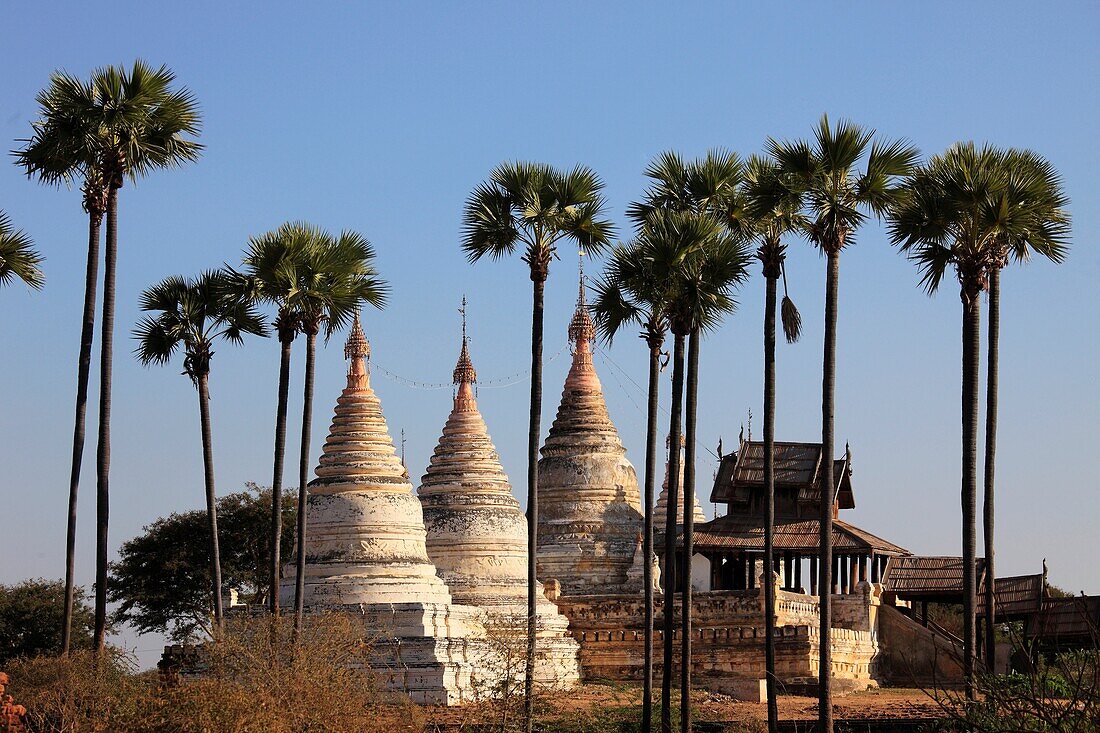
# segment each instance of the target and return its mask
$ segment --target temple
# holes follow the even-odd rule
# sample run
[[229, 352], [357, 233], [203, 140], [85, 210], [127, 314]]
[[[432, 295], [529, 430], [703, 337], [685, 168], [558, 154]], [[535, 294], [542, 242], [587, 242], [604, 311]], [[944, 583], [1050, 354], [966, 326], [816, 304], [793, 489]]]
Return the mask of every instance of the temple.
[[[527, 521], [520, 509], [478, 408], [474, 390], [476, 374], [469, 352], [463, 299], [463, 334], [460, 354], [452, 376], [456, 389], [453, 406], [418, 491], [427, 532], [427, 551], [456, 602], [481, 607], [489, 613], [491, 627], [507, 630], [513, 639], [525, 640], [527, 625]], [[578, 683], [577, 644], [567, 630], [568, 621], [546, 597], [541, 584], [537, 585], [538, 654], [535, 667], [535, 681], [546, 687], [565, 688]]]
[[559, 409], [543, 446], [538, 467], [539, 516], [538, 521], [538, 577], [559, 581], [563, 595], [628, 589], [628, 572], [635, 563], [637, 538], [643, 527], [641, 499], [636, 474], [606, 407], [601, 384], [592, 363], [592, 343], [596, 333], [586, 302], [583, 275], [576, 308], [567, 333], [573, 348], [572, 363], [563, 388]]
[[[675, 568], [657, 568], [657, 557], [642, 557], [643, 512], [637, 478], [609, 413], [592, 359], [595, 329], [586, 305], [583, 275], [576, 308], [568, 329], [573, 358], [538, 465], [539, 490], [535, 682], [545, 687], [567, 688], [584, 679], [641, 680], [643, 672], [645, 562], [653, 563], [655, 589], [671, 574], [676, 592], [669, 613], [678, 618], [685, 578], [692, 583], [693, 677], [695, 685], [755, 702], [764, 699], [765, 583], [775, 587], [776, 674], [786, 692], [814, 693], [820, 668], [819, 598], [831, 595], [831, 676], [837, 693], [888, 683], [959, 680], [959, 640], [928, 621], [927, 601], [957, 601], [961, 593], [961, 559], [922, 558], [845, 520], [842, 513], [855, 508], [851, 451], [828, 457], [819, 443], [775, 442], [775, 565], [764, 568], [764, 443], [742, 439], [735, 452], [722, 457], [710, 495], [718, 516], [706, 522], [697, 496], [678, 496], [676, 536], [663, 537], [669, 474], [655, 508], [656, 549], [668, 541], [678, 548]], [[477, 377], [466, 336], [464, 300], [462, 343], [453, 375], [454, 401], [416, 495], [394, 448], [368, 369], [369, 346], [356, 317], [345, 351], [349, 369], [317, 470], [308, 488], [305, 599], [308, 611], [341, 610], [360, 617], [373, 638], [371, 665], [386, 685], [424, 703], [456, 704], [494, 694], [504, 679], [522, 678], [527, 604], [527, 526], [477, 404]], [[995, 581], [996, 619], [1021, 621], [1038, 636], [1073, 638], [1079, 631], [1068, 614], [1083, 608], [1091, 615], [1100, 605], [1056, 603], [1045, 597], [1045, 576], [1022, 576]], [[835, 480], [828, 489], [833, 521], [833, 581], [821, 588], [818, 550], [822, 467], [832, 460]], [[695, 524], [693, 557], [683, 557], [682, 523], [686, 506]], [[282, 597], [289, 605], [294, 593], [293, 567], [289, 566]], [[655, 676], [679, 673], [678, 657], [669, 671], [657, 661]], [[654, 614], [659, 623], [665, 611], [658, 593]]]

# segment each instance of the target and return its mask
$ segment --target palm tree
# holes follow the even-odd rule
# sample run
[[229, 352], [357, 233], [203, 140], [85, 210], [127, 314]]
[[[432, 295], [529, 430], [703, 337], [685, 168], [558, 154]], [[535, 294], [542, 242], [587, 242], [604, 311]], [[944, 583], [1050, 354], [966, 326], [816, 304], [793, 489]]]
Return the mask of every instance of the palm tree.
[[[775, 489], [774, 450], [775, 420], [775, 348], [776, 338], [775, 317], [778, 279], [782, 276], [786, 287], [785, 270], [786, 248], [783, 238], [800, 229], [805, 222], [800, 215], [801, 201], [799, 196], [784, 186], [774, 162], [754, 155], [746, 166], [744, 193], [751, 216], [750, 225], [760, 244], [756, 252], [766, 281], [764, 331], [764, 479], [765, 486], [764, 565], [770, 574], [774, 564]], [[765, 595], [765, 643], [767, 700], [769, 733], [778, 731], [778, 718], [775, 661], [775, 584], [769, 581], [763, 584]], [[782, 306], [782, 320], [786, 338], [791, 344], [799, 339], [801, 325], [799, 313], [785, 291]]]
[[215, 628], [222, 628], [222, 582], [217, 520], [209, 389], [209, 374], [214, 342], [219, 338], [238, 344], [242, 343], [244, 334], [267, 336], [266, 329], [260, 317], [248, 302], [232, 294], [224, 272], [209, 271], [190, 281], [180, 277], [170, 277], [145, 291], [140, 298], [141, 311], [156, 314], [145, 316], [135, 327], [133, 334], [138, 343], [135, 352], [142, 365], [167, 364], [175, 353], [182, 348], [184, 371], [198, 391], [206, 500], [210, 538], [212, 593]]
[[39, 266], [43, 258], [33, 247], [33, 242], [23, 231], [14, 229], [5, 213], [0, 210], [0, 285], [6, 285], [16, 278], [21, 280], [32, 289], [40, 289], [44, 282], [44, 276]]
[[[820, 550], [819, 718], [821, 733], [833, 733], [831, 683], [831, 614], [833, 477], [836, 332], [840, 255], [845, 247], [853, 242], [855, 233], [871, 213], [881, 216], [897, 198], [898, 190], [893, 181], [911, 170], [918, 157], [918, 151], [905, 141], [874, 141], [874, 131], [843, 120], [833, 127], [825, 114], [818, 123], [813, 144], [805, 141], [785, 142], [768, 139], [768, 151], [777, 164], [786, 185], [804, 193], [807, 221], [805, 232], [811, 243], [822, 251], [827, 259], [822, 395], [822, 469], [820, 495]], [[865, 157], [866, 163], [863, 172], [856, 168]]]
[[273, 466], [271, 524], [269, 543], [268, 607], [273, 617], [279, 614], [279, 586], [281, 563], [282, 510], [281, 506], [290, 374], [291, 349], [300, 327], [300, 315], [293, 300], [298, 287], [298, 274], [306, 252], [319, 246], [316, 230], [305, 224], [286, 222], [276, 230], [251, 238], [243, 260], [244, 268], [242, 272], [230, 269], [234, 287], [240, 295], [254, 301], [275, 305], [276, 315], [272, 324], [280, 344], [280, 363]]
[[645, 257], [640, 242], [616, 246], [612, 253], [604, 276], [597, 287], [597, 296], [593, 309], [599, 328], [609, 344], [624, 326], [638, 324], [642, 328], [640, 336], [645, 342], [649, 352], [648, 398], [644, 487], [643, 570], [644, 592], [644, 652], [642, 733], [649, 733], [652, 729], [653, 635], [654, 628], [653, 537], [653, 512], [658, 432], [659, 381], [661, 353], [668, 327], [667, 316], [668, 281], [652, 269], [653, 261]]
[[891, 212], [889, 229], [892, 241], [917, 264], [922, 275], [921, 284], [930, 294], [936, 292], [949, 268], [953, 268], [959, 280], [963, 314], [962, 343], [962, 475], [961, 488], [963, 551], [963, 621], [964, 669], [968, 692], [972, 696], [975, 662], [977, 441], [979, 410], [979, 390], [981, 293], [987, 286], [989, 273], [1004, 241], [1014, 241], [1027, 235], [1017, 225], [1027, 226], [1025, 217], [1015, 222], [1004, 214], [1002, 196], [1007, 190], [1003, 153], [989, 146], [978, 149], [971, 143], [962, 143], [933, 158], [907, 178], [902, 196]]
[[78, 362], [77, 389], [71, 458], [66, 539], [65, 594], [62, 630], [62, 655], [67, 654], [70, 648], [75, 586], [75, 550], [77, 519], [77, 503], [85, 437], [86, 411], [94, 329], [101, 227], [107, 204], [107, 195], [96, 137], [85, 134], [90, 110], [95, 109], [95, 91], [91, 85], [63, 72], [53, 72], [49, 86], [38, 94], [39, 116], [32, 124], [33, 135], [22, 149], [14, 152], [16, 162], [26, 173], [49, 185], [58, 185], [82, 178], [82, 202], [89, 221], [85, 288]]
[[[674, 619], [673, 610], [676, 583], [676, 535], [680, 461], [681, 420], [684, 398], [685, 345], [690, 335], [693, 339], [691, 377], [697, 375], [699, 334], [716, 326], [722, 315], [733, 310], [732, 287], [744, 279], [748, 256], [739, 240], [709, 215], [692, 212], [655, 209], [649, 213], [636, 238], [631, 256], [646, 264], [660, 285], [658, 302], [665, 303], [664, 315], [674, 336], [670, 438], [668, 502], [666, 517], [663, 616], [665, 638], [662, 683], [662, 732], [671, 733], [671, 703]], [[681, 662], [681, 667], [691, 665], [689, 646]], [[689, 591], [685, 590], [683, 605], [690, 604]], [[684, 573], [685, 588], [690, 585], [690, 574]], [[688, 402], [689, 416], [695, 404]], [[689, 710], [685, 718], [690, 726]], [[690, 511], [691, 501], [684, 501]], [[682, 709], [682, 725], [686, 714]]]
[[989, 318], [988, 322], [983, 521], [983, 532], [986, 580], [984, 589], [985, 623], [985, 660], [987, 668], [995, 669], [995, 637], [994, 489], [999, 377], [1000, 270], [1007, 265], [1010, 258], [1025, 264], [1034, 252], [1058, 263], [1064, 262], [1071, 220], [1065, 209], [1068, 204], [1060, 177], [1048, 160], [1029, 150], [1007, 150], [1001, 159], [1006, 184], [999, 194], [1004, 221], [989, 272], [988, 289]]
[[[318, 334], [324, 324], [327, 338], [350, 323], [364, 301], [381, 309], [385, 302], [387, 286], [376, 276], [374, 248], [362, 235], [351, 231], [344, 231], [336, 238], [316, 228], [302, 224], [302, 228], [307, 235], [302, 241], [311, 241], [313, 245], [304, 247], [291, 275], [296, 283], [287, 298], [287, 303], [298, 315], [298, 328], [305, 335], [307, 348], [305, 370], [299, 475], [298, 506], [305, 508], [309, 467], [316, 344]], [[294, 632], [300, 631], [304, 613], [306, 514], [304, 510], [297, 513], [297, 539]]]
[[[746, 232], [744, 204], [739, 188], [743, 173], [743, 163], [735, 153], [722, 150], [711, 150], [702, 158], [687, 163], [675, 152], [667, 152], [658, 157], [647, 169], [646, 174], [652, 181], [642, 201], [631, 204], [627, 214], [642, 226], [657, 212], [662, 211], [691, 212], [711, 219], [720, 227], [736, 237], [743, 237]], [[692, 621], [690, 567], [693, 545], [693, 503], [685, 498], [685, 512], [683, 522], [683, 568], [684, 584], [681, 619], [681, 725], [686, 731], [691, 725], [690, 710]], [[688, 390], [686, 410], [683, 488], [685, 497], [695, 497], [695, 447], [697, 380], [698, 333], [692, 332], [688, 347]], [[676, 471], [670, 474], [669, 497], [678, 496], [680, 475], [678, 461]], [[669, 648], [673, 640], [666, 636], [665, 646]]]
[[[26, 150], [16, 154], [29, 173], [68, 180], [81, 170], [86, 174], [86, 207], [89, 193], [94, 201], [89, 220], [95, 220], [95, 198], [104, 190], [107, 227], [104, 260], [97, 468], [97, 518], [94, 647], [97, 653], [105, 647], [107, 618], [107, 538], [109, 515], [110, 430], [117, 237], [118, 192], [127, 177], [134, 181], [151, 171], [197, 160], [202, 146], [189, 137], [199, 134], [200, 118], [196, 100], [187, 89], [173, 90], [174, 74], [165, 65], [155, 69], [138, 60], [129, 68], [110, 66], [96, 69], [87, 85], [63, 74], [54, 74], [50, 87], [38, 97], [44, 113]], [[74, 165], [65, 169], [66, 160]]]
[[603, 183], [593, 171], [581, 165], [565, 173], [545, 164], [513, 162], [501, 164], [491, 173], [489, 180], [479, 185], [468, 198], [464, 210], [462, 247], [471, 263], [488, 256], [497, 260], [522, 248], [522, 259], [528, 266], [533, 289], [530, 415], [528, 442], [528, 620], [525, 677], [525, 728], [530, 732], [533, 721], [533, 676], [536, 640], [536, 563], [538, 507], [538, 448], [541, 426], [543, 325], [543, 307], [545, 284], [558, 241], [565, 239], [572, 240], [591, 254], [598, 254], [610, 241], [614, 227], [605, 217], [605, 203], [602, 193]]

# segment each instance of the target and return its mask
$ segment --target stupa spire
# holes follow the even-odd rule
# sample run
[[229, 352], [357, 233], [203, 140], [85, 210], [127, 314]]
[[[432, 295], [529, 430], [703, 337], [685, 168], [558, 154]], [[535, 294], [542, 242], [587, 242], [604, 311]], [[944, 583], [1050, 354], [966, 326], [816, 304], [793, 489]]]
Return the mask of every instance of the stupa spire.
[[538, 487], [540, 503], [538, 540], [538, 575], [544, 580], [557, 579], [566, 594], [625, 586], [634, 555], [636, 536], [642, 525], [640, 494], [635, 472], [625, 455], [626, 451], [609, 416], [602, 389], [592, 358], [592, 342], [597, 333], [587, 306], [582, 253], [577, 304], [567, 332], [573, 347], [573, 361], [564, 385], [558, 412], [541, 450]]
[[453, 382], [458, 388], [456, 392], [454, 408], [457, 411], [463, 411], [476, 410], [476, 402], [472, 387], [476, 380], [476, 372], [469, 354], [467, 328], [467, 300], [463, 295], [462, 306], [459, 310], [462, 317], [462, 341], [460, 353], [453, 374]]
[[359, 389], [369, 385], [369, 373], [367, 369], [366, 362], [370, 355], [370, 346], [361, 327], [359, 313], [356, 312], [348, 338], [345, 344], [344, 353], [345, 359], [350, 361], [347, 376], [347, 388], [352, 389]]

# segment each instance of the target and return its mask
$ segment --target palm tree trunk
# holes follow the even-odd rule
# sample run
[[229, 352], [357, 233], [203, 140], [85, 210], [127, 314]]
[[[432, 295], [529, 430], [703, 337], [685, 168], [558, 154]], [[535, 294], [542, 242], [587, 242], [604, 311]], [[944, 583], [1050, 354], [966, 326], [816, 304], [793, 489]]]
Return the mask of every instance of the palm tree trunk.
[[[291, 352], [293, 335], [286, 336], [280, 335], [281, 350], [278, 399], [274, 451], [274, 461], [272, 487], [271, 534], [269, 540], [270, 561], [269, 570], [269, 608], [273, 616], [277, 616], [279, 612], [280, 549], [282, 529], [281, 500], [285, 451]], [[299, 507], [298, 512], [304, 511], [304, 507]]]
[[766, 581], [763, 588], [765, 596], [765, 647], [767, 704], [769, 733], [778, 733], [777, 694], [775, 672], [775, 585], [770, 579], [770, 572], [774, 565], [775, 485], [774, 459], [775, 405], [775, 366], [777, 278], [768, 276], [766, 280], [766, 301], [764, 325], [764, 477], [766, 495], [764, 531], [764, 564]]
[[652, 733], [653, 648], [654, 614], [653, 569], [651, 559], [653, 555], [653, 509], [656, 469], [656, 452], [658, 428], [660, 353], [661, 344], [654, 339], [650, 344], [646, 447], [646, 462], [645, 466], [643, 548], [644, 566], [643, 574], [644, 586], [644, 607], [645, 623], [643, 684], [642, 733]]
[[113, 342], [115, 304], [117, 245], [117, 219], [118, 187], [110, 185], [108, 195], [106, 214], [106, 225], [101, 346], [98, 443], [97, 456], [97, 507], [95, 599], [93, 648], [96, 655], [104, 650], [106, 645], [107, 617], [108, 536], [109, 516], [109, 478], [111, 445], [110, 434]]
[[993, 672], [995, 664], [995, 603], [994, 534], [994, 482], [996, 449], [999, 377], [999, 291], [1000, 267], [993, 266], [989, 274], [988, 303], [989, 307], [986, 417], [983, 514], [983, 527], [985, 563], [985, 665], [988, 671]]
[[222, 582], [217, 517], [210, 409], [209, 383], [209, 372], [198, 375], [198, 389], [206, 500], [210, 538], [213, 602], [215, 626], [220, 632], [223, 623]]
[[533, 705], [534, 701], [533, 688], [536, 652], [537, 616], [537, 586], [538, 490], [538, 451], [541, 428], [542, 377], [545, 275], [540, 275], [532, 271], [533, 288], [531, 372], [530, 413], [528, 444], [528, 483], [527, 506], [528, 537], [527, 638], [524, 687], [525, 729], [528, 733], [532, 731], [534, 715]]
[[297, 516], [297, 547], [295, 593], [295, 615], [294, 626], [295, 634], [300, 632], [304, 614], [304, 596], [305, 562], [307, 485], [311, 445], [311, 428], [314, 387], [314, 369], [317, 333], [310, 331], [307, 335], [307, 347], [304, 382], [303, 409], [299, 471], [298, 511]]
[[683, 527], [683, 575], [684, 589], [682, 594], [681, 677], [680, 723], [681, 733], [691, 733], [691, 708], [692, 620], [691, 616], [692, 592], [691, 564], [693, 553], [693, 540], [695, 485], [695, 461], [700, 333], [698, 327], [691, 332], [688, 347], [685, 421], [684, 484], [682, 491], [684, 508]]
[[684, 374], [684, 356], [685, 336], [676, 333], [674, 341], [672, 388], [672, 401], [670, 421], [669, 465], [666, 520], [664, 542], [663, 605], [662, 609], [664, 630], [663, 647], [661, 733], [672, 733], [671, 706], [672, 674], [674, 639], [674, 599], [676, 583], [676, 526], [681, 454], [680, 445]]
[[831, 685], [831, 596], [832, 574], [832, 526], [834, 481], [833, 470], [836, 339], [839, 273], [839, 249], [828, 251], [827, 267], [822, 392], [822, 470], [820, 493], [819, 603], [820, 611], [819, 654], [819, 726], [821, 733], [833, 733], [833, 720]]
[[979, 414], [980, 316], [980, 292], [964, 295], [963, 318], [962, 451], [962, 486], [961, 497], [963, 524], [963, 624], [964, 670], [968, 696], [973, 700], [975, 663], [976, 550], [977, 437]]
[[91, 357], [94, 336], [95, 308], [97, 298], [99, 245], [102, 214], [97, 211], [89, 213], [88, 249], [81, 337], [78, 359], [78, 378], [71, 463], [66, 536], [65, 595], [62, 634], [62, 654], [66, 655], [70, 651], [75, 587], [75, 550], [77, 523], [78, 495], [86, 428], [86, 416]]

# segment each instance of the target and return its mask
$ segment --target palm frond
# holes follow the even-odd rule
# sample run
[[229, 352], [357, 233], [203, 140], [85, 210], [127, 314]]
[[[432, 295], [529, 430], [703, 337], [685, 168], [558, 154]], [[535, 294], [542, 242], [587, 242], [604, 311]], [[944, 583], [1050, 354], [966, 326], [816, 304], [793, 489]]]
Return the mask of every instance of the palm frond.
[[17, 277], [33, 290], [41, 289], [44, 283], [44, 275], [40, 267], [44, 259], [34, 248], [32, 239], [21, 230], [14, 229], [5, 213], [0, 210], [0, 285], [7, 285]]

